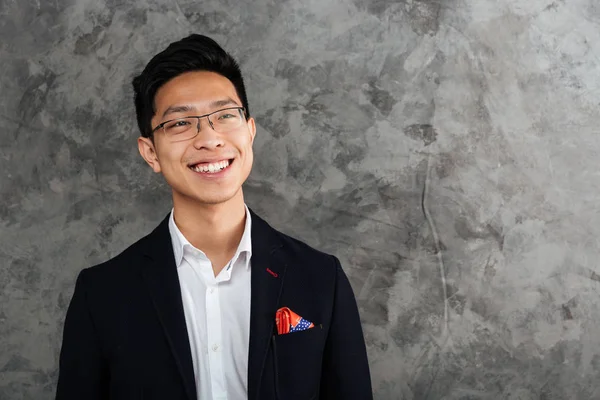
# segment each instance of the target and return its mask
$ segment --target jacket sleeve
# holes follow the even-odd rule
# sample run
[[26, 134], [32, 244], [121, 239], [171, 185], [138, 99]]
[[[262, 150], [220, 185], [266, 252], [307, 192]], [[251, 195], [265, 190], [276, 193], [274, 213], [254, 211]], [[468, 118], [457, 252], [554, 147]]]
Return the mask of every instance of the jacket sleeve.
[[333, 256], [336, 269], [336, 283], [331, 324], [325, 346], [320, 391], [320, 400], [327, 400], [334, 399], [339, 400], [373, 400], [370, 373], [365, 344], [357, 304], [350, 284], [337, 258]]
[[85, 276], [86, 270], [82, 270], [78, 276], [73, 296], [68, 309], [64, 326], [63, 339], [59, 363], [59, 373], [56, 400], [103, 400], [108, 398], [108, 372], [106, 364], [103, 358], [97, 334], [88, 304]]

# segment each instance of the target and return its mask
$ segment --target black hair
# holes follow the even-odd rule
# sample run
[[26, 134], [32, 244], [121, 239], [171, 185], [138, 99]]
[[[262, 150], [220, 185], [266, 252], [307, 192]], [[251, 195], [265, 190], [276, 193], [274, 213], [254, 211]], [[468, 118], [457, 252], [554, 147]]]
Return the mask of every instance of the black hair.
[[184, 73], [192, 71], [208, 71], [220, 74], [232, 82], [245, 110], [246, 118], [250, 116], [247, 97], [240, 67], [233, 57], [212, 39], [203, 35], [193, 34], [187, 37], [172, 43], [163, 51], [154, 56], [146, 66], [140, 75], [133, 79], [134, 99], [138, 126], [143, 137], [152, 137], [151, 120], [155, 113], [155, 96], [159, 88], [172, 79]]

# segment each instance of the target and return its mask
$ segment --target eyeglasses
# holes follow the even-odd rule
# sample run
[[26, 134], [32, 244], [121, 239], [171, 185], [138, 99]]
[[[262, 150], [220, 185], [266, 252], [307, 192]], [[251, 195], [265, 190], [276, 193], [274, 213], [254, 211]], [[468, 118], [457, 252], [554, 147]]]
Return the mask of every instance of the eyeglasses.
[[191, 116], [174, 119], [163, 122], [153, 129], [151, 134], [162, 128], [167, 138], [173, 141], [182, 141], [191, 139], [198, 135], [200, 131], [200, 119], [206, 117], [212, 129], [218, 133], [226, 133], [232, 130], [239, 128], [246, 119], [244, 113], [244, 107], [231, 107], [219, 110], [200, 116]]

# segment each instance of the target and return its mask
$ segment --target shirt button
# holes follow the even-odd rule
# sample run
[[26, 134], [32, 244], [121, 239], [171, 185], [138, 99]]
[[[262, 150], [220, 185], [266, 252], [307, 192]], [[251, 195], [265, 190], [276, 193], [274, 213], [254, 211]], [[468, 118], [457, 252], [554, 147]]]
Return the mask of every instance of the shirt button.
[[217, 352], [219, 348], [220, 347], [216, 344], [215, 343], [212, 347], [212, 350], [215, 352]]

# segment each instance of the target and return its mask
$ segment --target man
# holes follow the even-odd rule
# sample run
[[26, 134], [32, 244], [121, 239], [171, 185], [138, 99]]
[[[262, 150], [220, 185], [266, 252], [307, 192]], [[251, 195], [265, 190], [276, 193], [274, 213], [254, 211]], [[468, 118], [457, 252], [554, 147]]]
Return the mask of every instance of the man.
[[183, 400], [354, 399], [373, 399], [364, 340], [354, 295], [339, 261], [275, 230], [245, 206], [242, 188], [253, 163], [252, 145], [256, 134], [255, 120], [250, 115], [241, 72], [235, 60], [210, 38], [193, 34], [156, 55], [133, 82], [137, 120], [142, 135], [138, 140], [139, 153], [154, 171], [162, 174], [172, 189], [173, 210], [154, 231], [111, 260], [80, 272], [66, 317], [56, 398], [60, 400], [137, 399]]

